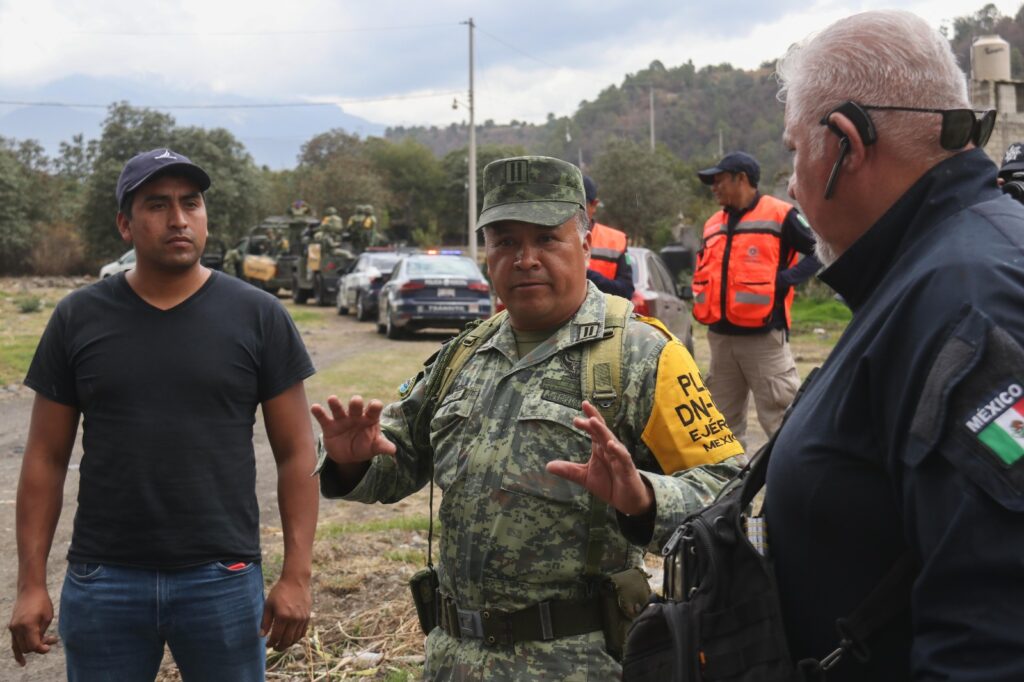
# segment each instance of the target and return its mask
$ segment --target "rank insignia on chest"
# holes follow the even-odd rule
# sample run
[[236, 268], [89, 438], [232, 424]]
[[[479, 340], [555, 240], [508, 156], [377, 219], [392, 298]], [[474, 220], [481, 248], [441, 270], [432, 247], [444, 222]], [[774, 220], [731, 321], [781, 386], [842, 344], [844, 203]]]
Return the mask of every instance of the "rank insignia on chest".
[[978, 406], [973, 415], [964, 424], [969, 431], [1007, 466], [1017, 463], [1024, 455], [1024, 387], [1015, 381], [994, 395], [984, 404]]

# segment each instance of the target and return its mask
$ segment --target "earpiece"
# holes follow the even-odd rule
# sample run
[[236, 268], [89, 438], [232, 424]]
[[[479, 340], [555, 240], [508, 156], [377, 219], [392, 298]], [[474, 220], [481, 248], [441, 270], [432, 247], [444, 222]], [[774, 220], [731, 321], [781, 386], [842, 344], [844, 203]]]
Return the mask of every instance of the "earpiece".
[[830, 120], [833, 114], [843, 114], [855, 127], [862, 142], [866, 147], [877, 142], [877, 132], [873, 122], [866, 110], [853, 101], [847, 101], [830, 111], [819, 122], [827, 127], [840, 138], [840, 146], [839, 155], [832, 169], [826, 185], [824, 197], [827, 201], [833, 194], [841, 165], [850, 147], [850, 141], [847, 135]]
[[847, 101], [828, 112], [823, 118], [821, 122], [841, 138], [845, 136], [837, 126], [831, 122], [831, 116], [838, 113], [843, 115], [851, 121], [858, 132], [862, 142], [866, 146], [874, 144], [877, 140], [877, 132], [874, 124], [867, 111], [854, 101]]

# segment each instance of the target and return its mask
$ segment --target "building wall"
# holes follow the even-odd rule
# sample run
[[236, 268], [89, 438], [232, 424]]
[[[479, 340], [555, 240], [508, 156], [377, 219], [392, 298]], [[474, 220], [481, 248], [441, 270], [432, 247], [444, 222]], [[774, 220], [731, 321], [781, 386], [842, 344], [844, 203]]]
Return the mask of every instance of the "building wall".
[[991, 137], [984, 150], [997, 164], [1001, 163], [1003, 154], [1010, 144], [1024, 141], [1024, 111], [1020, 111], [1024, 106], [1024, 81], [971, 81], [970, 88], [972, 107], [979, 110], [993, 108], [997, 109], [997, 120]]

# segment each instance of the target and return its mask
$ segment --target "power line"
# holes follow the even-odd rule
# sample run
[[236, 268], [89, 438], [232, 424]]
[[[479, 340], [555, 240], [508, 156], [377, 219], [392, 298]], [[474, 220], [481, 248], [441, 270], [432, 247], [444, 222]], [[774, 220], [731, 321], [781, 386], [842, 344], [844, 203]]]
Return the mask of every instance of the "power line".
[[484, 30], [477, 25], [476, 29], [493, 40], [517, 52], [526, 57], [551, 68], [560, 68], [535, 56], [508, 42]]
[[255, 31], [77, 31], [69, 31], [65, 33], [72, 35], [87, 35], [112, 37], [195, 36], [228, 37], [232, 36], [245, 37], [250, 37], [284, 35], [313, 35], [395, 31], [445, 27], [450, 28], [459, 25], [454, 23], [449, 23], [343, 28], [331, 28]]
[[[138, 108], [155, 109], [267, 109], [335, 106], [349, 104], [369, 103], [396, 100], [419, 99], [442, 97], [450, 97], [461, 93], [461, 91], [444, 91], [428, 93], [384, 96], [371, 98], [358, 98], [342, 99], [326, 102], [293, 102], [271, 103], [233, 104], [132, 104], [128, 105]], [[42, 101], [28, 101], [0, 100], [0, 105], [72, 108], [108, 108], [111, 104], [81, 103]]]

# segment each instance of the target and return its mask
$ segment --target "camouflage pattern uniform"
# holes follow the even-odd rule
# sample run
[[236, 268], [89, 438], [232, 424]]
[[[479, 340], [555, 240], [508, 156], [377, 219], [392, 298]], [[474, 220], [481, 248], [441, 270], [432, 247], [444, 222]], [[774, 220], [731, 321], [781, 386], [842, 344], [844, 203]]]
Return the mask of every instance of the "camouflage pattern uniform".
[[[401, 400], [387, 406], [381, 417], [382, 433], [398, 447], [396, 456], [377, 455], [356, 487], [347, 490], [333, 466], [321, 470], [323, 496], [355, 501], [393, 503], [422, 488], [429, 481], [432, 459], [434, 481], [443, 493], [439, 513], [441, 527], [438, 569], [441, 591], [464, 609], [517, 611], [547, 600], [586, 599], [585, 556], [590, 526], [590, 495], [585, 489], [545, 471], [546, 463], [557, 458], [586, 463], [592, 450], [589, 435], [573, 426], [573, 418], [581, 415], [581, 368], [584, 345], [603, 336], [605, 297], [589, 282], [586, 299], [574, 317], [522, 359], [518, 357], [516, 339], [508, 320], [470, 357], [439, 405], [430, 423], [430, 450], [416, 451], [409, 429], [420, 408], [432, 364], [403, 387]], [[623, 396], [613, 428], [655, 491], [656, 508], [653, 536], [644, 538], [628, 518], [610, 509], [603, 520], [607, 536], [600, 568], [607, 575], [641, 564], [645, 550], [657, 551], [686, 515], [709, 502], [726, 480], [736, 472], [742, 450], [711, 403], [692, 358], [681, 343], [635, 317], [627, 322], [621, 368]], [[427, 636], [425, 678], [436, 680], [615, 680], [621, 676], [621, 666], [606, 652], [602, 631], [543, 641], [487, 646], [480, 639], [452, 637], [438, 626]], [[677, 408], [701, 396], [709, 413], [706, 423], [683, 426]], [[700, 435], [709, 423], [715, 437]], [[517, 201], [515, 192], [502, 195]]]
[[328, 207], [325, 212], [325, 216], [322, 220], [314, 236], [316, 240], [324, 239], [332, 249], [339, 247], [343, 237], [344, 224], [337, 211], [334, 207]]

